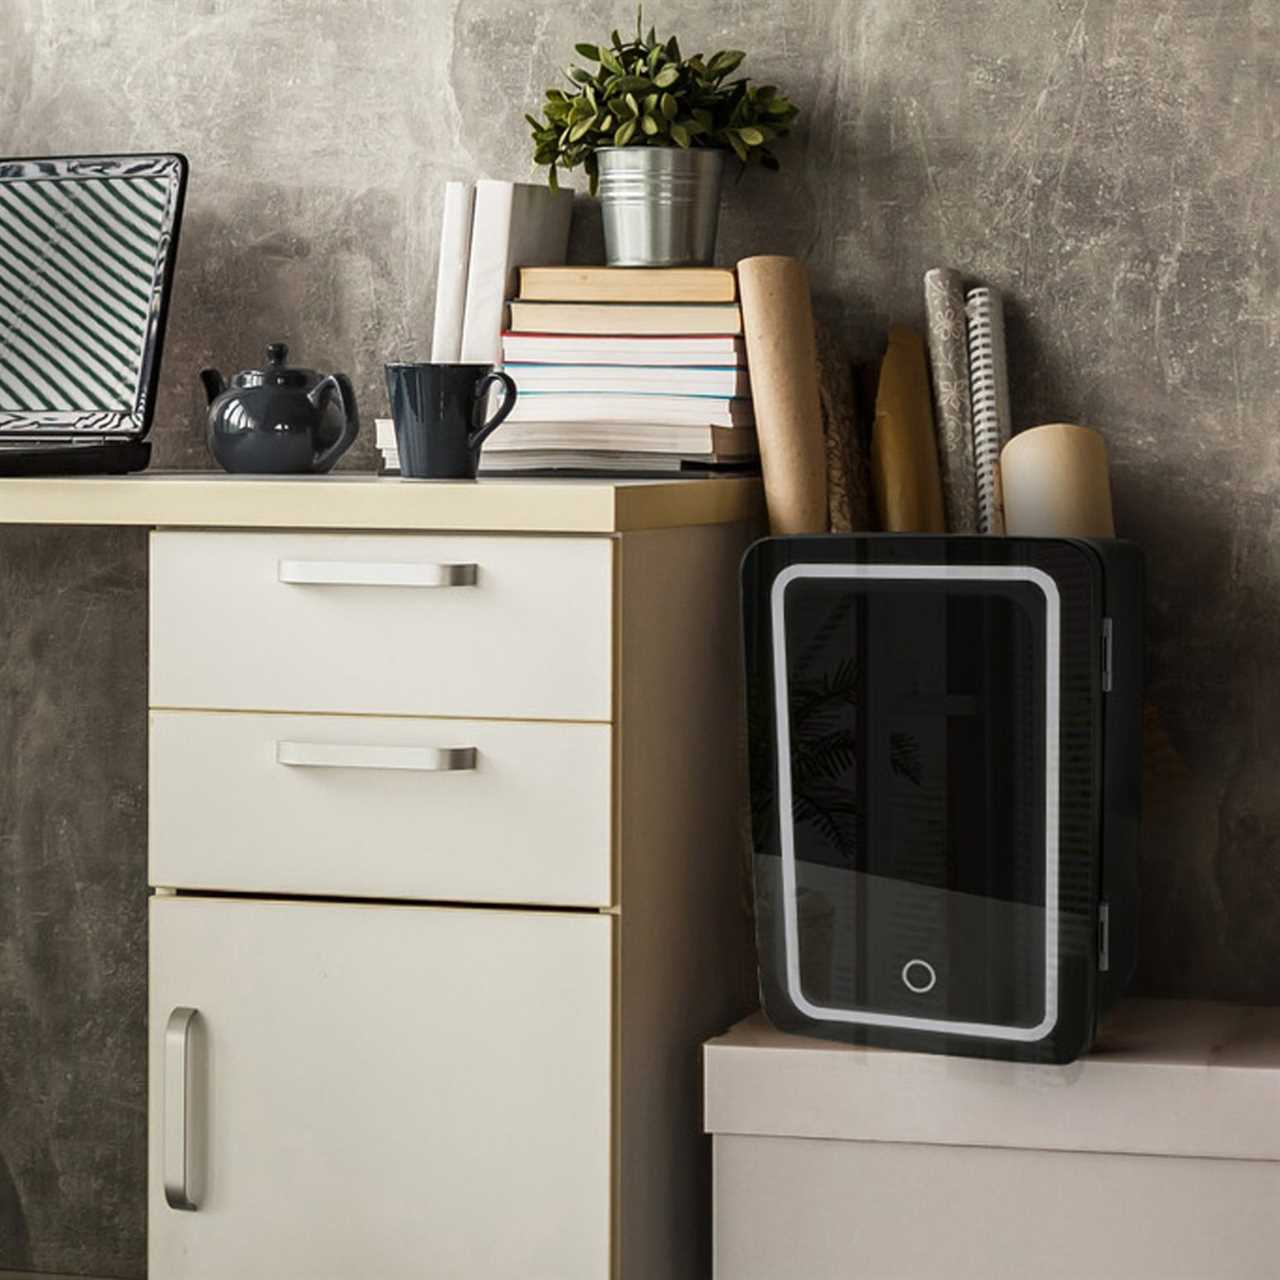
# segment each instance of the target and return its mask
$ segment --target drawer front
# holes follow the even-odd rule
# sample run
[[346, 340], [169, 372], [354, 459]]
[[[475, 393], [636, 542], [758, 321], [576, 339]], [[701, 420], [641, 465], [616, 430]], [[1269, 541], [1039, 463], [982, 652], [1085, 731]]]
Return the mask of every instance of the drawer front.
[[593, 906], [611, 903], [611, 726], [601, 724], [516, 722], [342, 716], [152, 711], [150, 738], [150, 881], [157, 886], [259, 893]]
[[608, 538], [240, 533], [159, 531], [151, 537], [151, 703], [159, 707], [589, 720], [608, 721], [612, 713], [613, 542]]

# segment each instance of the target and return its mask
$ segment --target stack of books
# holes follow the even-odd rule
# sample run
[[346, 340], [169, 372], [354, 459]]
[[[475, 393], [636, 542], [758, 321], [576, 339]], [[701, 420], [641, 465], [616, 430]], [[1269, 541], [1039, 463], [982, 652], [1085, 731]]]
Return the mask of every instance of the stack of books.
[[755, 465], [758, 456], [735, 275], [726, 269], [527, 267], [520, 270], [518, 296], [510, 303], [510, 325], [502, 340], [502, 362], [520, 392], [513, 414], [485, 445], [481, 469], [490, 473], [551, 471], [661, 473]]

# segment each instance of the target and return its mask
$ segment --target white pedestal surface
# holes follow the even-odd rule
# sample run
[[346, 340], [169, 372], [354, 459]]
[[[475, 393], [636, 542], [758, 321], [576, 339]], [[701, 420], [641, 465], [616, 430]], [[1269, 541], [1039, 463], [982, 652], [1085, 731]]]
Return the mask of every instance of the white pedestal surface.
[[758, 1013], [706, 1045], [706, 1128], [713, 1136], [715, 1276], [720, 1280], [943, 1280], [1066, 1280], [1274, 1280], [1280, 1269], [1280, 1011], [1194, 1002], [1133, 1000], [1115, 1012], [1090, 1057], [1066, 1067], [1031, 1066], [855, 1047], [775, 1032]]

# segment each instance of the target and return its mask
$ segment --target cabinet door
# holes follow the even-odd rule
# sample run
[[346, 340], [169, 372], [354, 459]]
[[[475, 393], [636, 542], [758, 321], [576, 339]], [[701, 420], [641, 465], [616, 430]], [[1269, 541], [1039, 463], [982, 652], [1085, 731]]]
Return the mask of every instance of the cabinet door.
[[[421, 1278], [603, 1280], [609, 1268], [612, 919], [601, 914], [166, 897], [151, 900], [151, 1114], [149, 1257], [151, 1280], [332, 1280]], [[197, 1009], [185, 1040], [173, 1010]], [[170, 1207], [184, 1185], [195, 1209]]]

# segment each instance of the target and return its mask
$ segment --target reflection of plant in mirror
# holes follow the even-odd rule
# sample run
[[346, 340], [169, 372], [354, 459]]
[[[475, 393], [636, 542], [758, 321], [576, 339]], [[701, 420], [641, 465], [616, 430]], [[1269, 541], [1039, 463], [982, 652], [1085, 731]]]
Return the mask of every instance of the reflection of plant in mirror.
[[[858, 856], [858, 822], [862, 815], [856, 784], [849, 776], [858, 764], [858, 745], [853, 726], [853, 712], [857, 705], [861, 671], [855, 661], [841, 658], [831, 669], [811, 678], [791, 678], [788, 684], [791, 751], [792, 820], [812, 825], [849, 862]], [[924, 775], [919, 744], [911, 734], [893, 731], [889, 736], [889, 767], [893, 774], [919, 787]], [[762, 753], [751, 761], [754, 829], [762, 830], [761, 819], [774, 800], [771, 766]], [[759, 742], [762, 737], [752, 725], [752, 741]], [[753, 708], [765, 705], [759, 696], [751, 701]]]
[[549, 185], [556, 188], [559, 169], [585, 168], [594, 194], [597, 181], [596, 148], [613, 146], [714, 147], [732, 149], [744, 165], [757, 160], [771, 170], [780, 166], [769, 144], [787, 134], [799, 111], [774, 85], [757, 85], [744, 77], [729, 79], [746, 57], [743, 51], [725, 49], [708, 57], [700, 53], [685, 59], [675, 36], [660, 42], [653, 27], [642, 36], [642, 18], [638, 11], [635, 38], [624, 40], [615, 29], [608, 43], [578, 43], [574, 49], [592, 68], [572, 64], [565, 71], [571, 88], [548, 88], [542, 110], [544, 119], [526, 116], [532, 131], [535, 163], [548, 166]]

